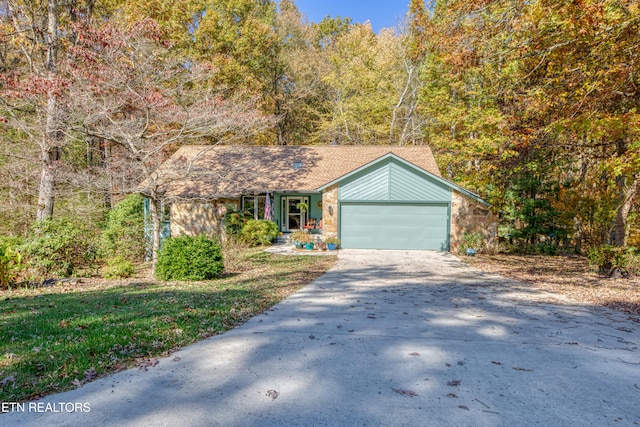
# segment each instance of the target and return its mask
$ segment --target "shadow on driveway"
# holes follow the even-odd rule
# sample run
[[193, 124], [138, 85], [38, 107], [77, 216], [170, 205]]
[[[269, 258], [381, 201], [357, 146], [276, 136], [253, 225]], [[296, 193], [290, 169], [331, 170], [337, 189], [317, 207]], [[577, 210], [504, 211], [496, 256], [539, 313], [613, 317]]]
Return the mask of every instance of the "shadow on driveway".
[[426, 252], [342, 250], [336, 268], [265, 313], [231, 331], [183, 349], [147, 371], [130, 370], [87, 384], [82, 388], [42, 399], [41, 403], [88, 402], [90, 413], [11, 413], [0, 416], [0, 425], [15, 426], [175, 426], [418, 426], [587, 425], [640, 425], [640, 329], [622, 313], [602, 308], [575, 304], [557, 295], [541, 293], [522, 284], [470, 268], [448, 253]]

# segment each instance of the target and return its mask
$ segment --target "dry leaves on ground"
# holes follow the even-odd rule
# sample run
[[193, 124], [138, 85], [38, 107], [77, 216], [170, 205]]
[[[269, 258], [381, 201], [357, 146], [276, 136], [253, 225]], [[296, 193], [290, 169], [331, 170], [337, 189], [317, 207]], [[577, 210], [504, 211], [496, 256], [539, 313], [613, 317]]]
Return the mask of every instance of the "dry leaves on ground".
[[[461, 257], [462, 260], [481, 270], [497, 274], [523, 282], [543, 291], [551, 292], [563, 295], [577, 302], [605, 306], [632, 314], [640, 316], [640, 278], [634, 278], [626, 279], [622, 278], [614, 279], [599, 275], [588, 263], [585, 257], [574, 255], [555, 256], [491, 255], [478, 254], [474, 257]], [[640, 321], [640, 317], [634, 316], [633, 320]]]
[[412, 397], [418, 396], [419, 395], [415, 392], [411, 390], [401, 389], [392, 388], [393, 391], [399, 394], [407, 396]]

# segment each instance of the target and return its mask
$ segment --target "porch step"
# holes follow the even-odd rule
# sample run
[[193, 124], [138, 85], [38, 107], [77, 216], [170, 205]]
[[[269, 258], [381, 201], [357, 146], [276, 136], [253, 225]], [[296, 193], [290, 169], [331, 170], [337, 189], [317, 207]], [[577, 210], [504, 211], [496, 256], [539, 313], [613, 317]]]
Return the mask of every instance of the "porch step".
[[[282, 233], [284, 234], [278, 236], [276, 242], [276, 243], [281, 244], [285, 244], [289, 243], [293, 244], [292, 240], [291, 239], [291, 233]], [[322, 238], [321, 234], [317, 233], [319, 234], [311, 234], [311, 235], [315, 241], [321, 240]]]
[[290, 237], [290, 233], [283, 233], [283, 234], [278, 236], [276, 242], [278, 244], [284, 244], [291, 243]]

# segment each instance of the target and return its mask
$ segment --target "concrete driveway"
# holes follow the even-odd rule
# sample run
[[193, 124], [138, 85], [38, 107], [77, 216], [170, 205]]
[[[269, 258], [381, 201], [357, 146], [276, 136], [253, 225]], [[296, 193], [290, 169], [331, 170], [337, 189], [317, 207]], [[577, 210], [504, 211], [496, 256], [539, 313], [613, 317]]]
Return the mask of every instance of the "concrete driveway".
[[[335, 269], [262, 315], [232, 331], [185, 348], [146, 371], [130, 370], [87, 384], [81, 388], [27, 404], [22, 412], [0, 415], [0, 426], [18, 426], [405, 426], [640, 425], [640, 325], [624, 314], [597, 307], [580, 305], [551, 294], [544, 295], [523, 285], [467, 267], [450, 254], [426, 252], [343, 250]], [[67, 411], [80, 403], [78, 412]]]

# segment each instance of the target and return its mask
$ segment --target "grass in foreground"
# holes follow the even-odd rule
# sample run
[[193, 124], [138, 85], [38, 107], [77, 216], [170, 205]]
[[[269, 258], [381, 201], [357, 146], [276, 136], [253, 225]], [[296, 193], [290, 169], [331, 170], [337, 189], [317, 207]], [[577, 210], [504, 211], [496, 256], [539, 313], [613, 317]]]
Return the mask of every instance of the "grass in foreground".
[[143, 367], [153, 365], [155, 357], [166, 356], [173, 350], [234, 327], [268, 308], [321, 275], [333, 265], [335, 258], [306, 256], [288, 257], [269, 254], [257, 248], [234, 252], [226, 262], [227, 273], [220, 280], [201, 282], [144, 282], [84, 284], [59, 286], [49, 288], [0, 291], [0, 402], [17, 402], [76, 387], [103, 375], [137, 365]]

